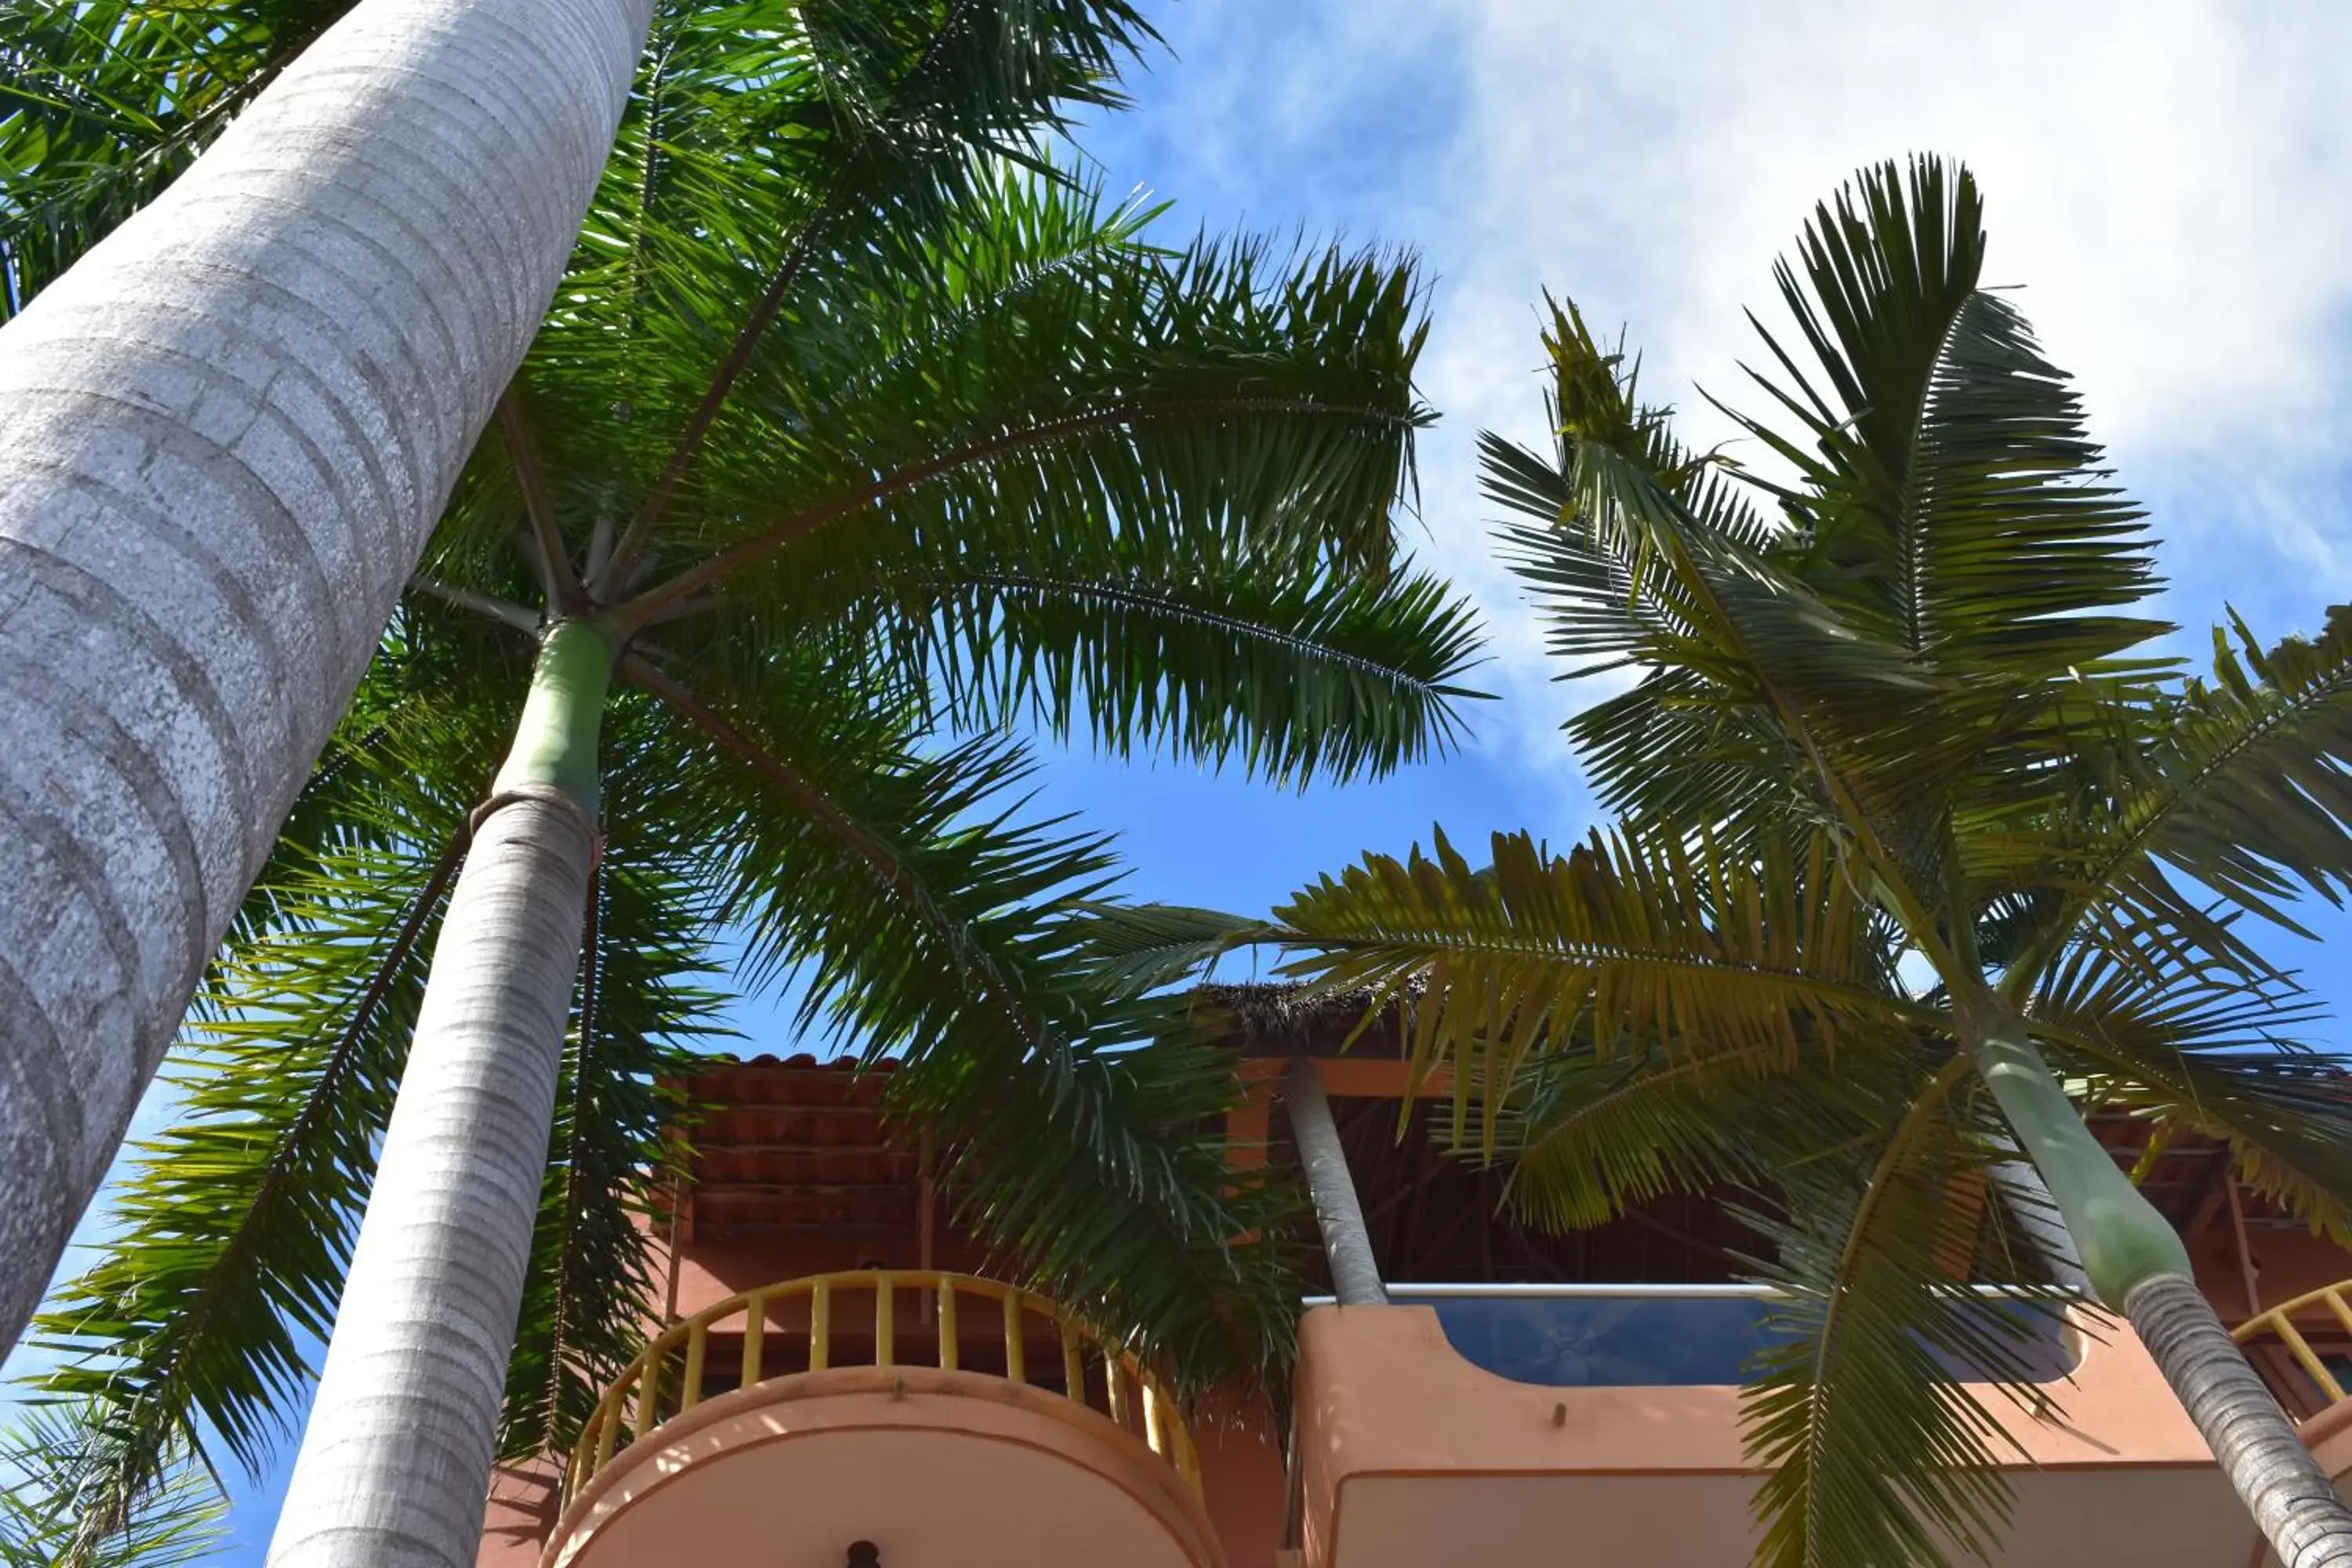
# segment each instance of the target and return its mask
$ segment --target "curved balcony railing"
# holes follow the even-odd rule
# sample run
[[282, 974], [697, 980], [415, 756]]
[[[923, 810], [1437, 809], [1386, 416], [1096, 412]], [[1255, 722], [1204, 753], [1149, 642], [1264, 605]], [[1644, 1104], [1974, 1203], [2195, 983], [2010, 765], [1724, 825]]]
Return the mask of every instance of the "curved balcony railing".
[[[859, 1270], [802, 1278], [737, 1294], [662, 1330], [605, 1391], [584, 1426], [566, 1472], [562, 1500], [566, 1508], [618, 1452], [709, 1398], [786, 1376], [841, 1368], [931, 1365], [947, 1372], [971, 1372], [1064, 1394], [1139, 1436], [1199, 1495], [1201, 1483], [1196, 1449], [1164, 1382], [1122, 1348], [1110, 1344], [1053, 1301], [999, 1281], [932, 1270]], [[991, 1300], [1000, 1323], [1002, 1371], [964, 1366], [968, 1343], [960, 1333], [960, 1302]], [[938, 1349], [920, 1362], [900, 1361], [895, 1352], [903, 1330], [900, 1303], [910, 1299], [928, 1304]], [[870, 1342], [836, 1331], [844, 1297], [871, 1297]], [[1029, 1330], [1041, 1319], [1056, 1354], [1034, 1372]], [[806, 1333], [779, 1333], [771, 1320], [780, 1308], [806, 1321]], [[715, 1342], [728, 1353], [715, 1371], [711, 1352]]]
[[2325, 1398], [2323, 1408], [2347, 1397], [2344, 1384], [2294, 1321], [2299, 1316], [2309, 1318], [2324, 1310], [2333, 1318], [2333, 1327], [2352, 1338], [2352, 1280], [2347, 1280], [2302, 1295], [2247, 1319], [2233, 1331], [2233, 1338], [2246, 1350], [2284, 1405], [2305, 1419], [2317, 1411], [2296, 1408], [2303, 1402], [2286, 1397], [2274, 1366], [2265, 1365], [2263, 1358], [2255, 1353], [2263, 1344], [2273, 1342], [2284, 1348]]

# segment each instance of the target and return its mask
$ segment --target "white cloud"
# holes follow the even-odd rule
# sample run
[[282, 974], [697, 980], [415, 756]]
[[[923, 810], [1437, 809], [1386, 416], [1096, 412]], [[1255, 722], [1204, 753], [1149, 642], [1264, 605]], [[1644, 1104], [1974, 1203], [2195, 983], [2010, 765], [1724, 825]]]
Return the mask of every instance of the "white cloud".
[[1489, 605], [1505, 660], [1512, 751], [1521, 760], [1557, 756], [1553, 724], [1578, 697], [1546, 689], [1527, 611], [1487, 558], [1469, 443], [1481, 426], [1540, 438], [1535, 304], [1545, 287], [1572, 293], [1597, 324], [1627, 323], [1654, 395], [1679, 404], [1701, 437], [1723, 435], [1691, 389], [1739, 392], [1737, 361], [1755, 352], [1741, 310], [1773, 303], [1769, 268], [1815, 204], [1861, 163], [1919, 149], [1961, 156], [1987, 188], [1990, 279], [2026, 286], [2019, 299], [2054, 360], [2075, 373], [2128, 486], [2154, 506], [2185, 618], [2199, 619], [2224, 595], [2307, 621], [2320, 596], [2352, 590], [2344, 493], [2352, 401], [2352, 124], [2340, 110], [2342, 63], [2352, 52], [2352, 7], [2326, 0], [2251, 6], [2160, 0], [1956, 5], [1401, 0], [1188, 0], [1162, 18], [1181, 62], [1158, 68], [1140, 112], [1090, 134], [1120, 173], [1151, 180], [1207, 222], [1307, 223], [1418, 245], [1443, 282], [1424, 384], [1446, 421], [1426, 450], [1427, 511], [1443, 562]]
[[2140, 0], [2105, 5], [1577, 6], [1491, 0], [1460, 7], [1475, 32], [1473, 114], [1459, 132], [1481, 174], [1453, 216], [1489, 258], [1475, 281], [1507, 288], [1536, 272], [1622, 306], [1669, 374], [1724, 382], [1743, 338], [1737, 311], [1766, 295], [1765, 267], [1811, 205], [1861, 161], [1920, 149], [1957, 153], [1973, 165], [1989, 190], [1992, 279], [2028, 284], [2023, 301], [2059, 359], [2077, 369], [2103, 426], [2119, 445], [2215, 447], [2279, 431], [2304, 447], [2342, 432], [2344, 300], [2352, 285], [2352, 132], [2341, 111], [2340, 64], [2352, 42], [2352, 8], [2330, 5], [2225, 6]]

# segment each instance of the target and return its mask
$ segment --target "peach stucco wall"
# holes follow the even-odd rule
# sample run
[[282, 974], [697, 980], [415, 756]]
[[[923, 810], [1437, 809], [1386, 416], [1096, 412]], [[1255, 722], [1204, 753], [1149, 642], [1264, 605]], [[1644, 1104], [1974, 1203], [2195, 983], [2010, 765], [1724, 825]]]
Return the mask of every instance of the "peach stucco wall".
[[1211, 1399], [1191, 1417], [1190, 1428], [1195, 1443], [1208, 1511], [1230, 1568], [1277, 1568], [1287, 1495], [1280, 1441], [1263, 1398], [1229, 1395]]
[[494, 1473], [486, 1508], [483, 1541], [478, 1559], [478, 1568], [536, 1568], [547, 1538], [556, 1523], [562, 1476], [560, 1468], [553, 1459], [543, 1458], [517, 1466], [500, 1466]]
[[[1434, 1312], [1424, 1307], [1317, 1308], [1302, 1322], [1299, 1409], [1309, 1568], [1401, 1568], [1424, 1562], [1688, 1564], [1690, 1568], [1735, 1568], [1750, 1551], [1747, 1508], [1758, 1476], [1741, 1451], [1736, 1387], [1549, 1388], [1509, 1382], [1470, 1365], [1447, 1342]], [[1987, 1401], [2023, 1453], [2018, 1469], [2019, 1519], [2001, 1561], [2007, 1568], [2084, 1562], [2071, 1533], [2084, 1509], [2108, 1521], [2104, 1560], [2189, 1568], [2242, 1562], [2252, 1535], [2209, 1454], [2135, 1337], [2120, 1327], [2086, 1345], [2074, 1381], [2056, 1389], [2065, 1419], [2039, 1422], [1993, 1394]]]

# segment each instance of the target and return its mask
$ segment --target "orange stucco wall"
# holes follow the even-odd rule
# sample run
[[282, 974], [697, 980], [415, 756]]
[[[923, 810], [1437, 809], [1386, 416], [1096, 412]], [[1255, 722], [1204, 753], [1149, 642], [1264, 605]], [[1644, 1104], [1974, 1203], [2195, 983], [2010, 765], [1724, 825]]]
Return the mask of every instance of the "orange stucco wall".
[[554, 1461], [543, 1458], [525, 1465], [499, 1468], [494, 1474], [486, 1509], [483, 1539], [477, 1568], [536, 1568], [544, 1543], [556, 1523], [562, 1472]]

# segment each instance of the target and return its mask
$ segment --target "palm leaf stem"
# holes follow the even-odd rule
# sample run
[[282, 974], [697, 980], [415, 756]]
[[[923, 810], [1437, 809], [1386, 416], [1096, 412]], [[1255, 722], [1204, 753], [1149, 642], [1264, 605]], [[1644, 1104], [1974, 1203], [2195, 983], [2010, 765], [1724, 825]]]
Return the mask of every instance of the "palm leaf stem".
[[1410, 681], [1423, 695], [1433, 699], [1455, 694], [1453, 688], [1400, 672], [1394, 665], [1260, 622], [1204, 608], [1114, 583], [979, 571], [954, 578], [958, 585], [992, 589], [1007, 595], [1058, 595], [1069, 601], [1168, 616], [1231, 636], [1236, 644], [1251, 642], [1277, 645], [1292, 652], [1307, 654], [1355, 671], [1388, 679]]
[[751, 311], [684, 427], [644, 504], [621, 534], [603, 570], [606, 584], [625, 582], [692, 468], [709, 432], [720, 415], [728, 396], [749, 365], [761, 338], [779, 314], [791, 288], [804, 268], [817, 239], [835, 216], [841, 189], [838, 185], [811, 215], [762, 294]]
[[844, 518], [922, 485], [1011, 454], [1114, 429], [1139, 429], [1186, 418], [1274, 414], [1345, 418], [1411, 426], [1411, 417], [1371, 407], [1336, 405], [1308, 398], [1241, 395], [1144, 404], [1129, 401], [1007, 431], [909, 465], [794, 513], [758, 534], [718, 552], [620, 605], [609, 614], [613, 625], [625, 635], [651, 623], [667, 607], [744, 566], [766, 559], [794, 542]]
[[[1708, 978], [1745, 977], [1774, 983], [1776, 994], [1840, 1005], [1947, 1035], [1951, 1022], [1947, 1013], [1864, 986], [1826, 980], [1800, 969], [1706, 954], [1595, 941], [1578, 944], [1573, 955], [1578, 963], [1603, 963]], [[1535, 937], [1515, 942], [1490, 931], [1464, 934], [1433, 927], [1406, 940], [1386, 933], [1360, 937], [1318, 932], [1310, 937], [1281, 925], [1241, 938], [1234, 945], [1268, 945], [1324, 954], [1354, 952], [1375, 956], [1393, 955], [1403, 948], [1416, 948], [1440, 959], [1453, 952], [1482, 958], [1507, 956], [1558, 963], [1562, 957], [1562, 944]], [[1700, 1058], [1709, 1065], [1738, 1057], [1741, 1052], [1730, 1051]]]
[[466, 610], [535, 637], [544, 620], [541, 614], [522, 605], [421, 574], [410, 579], [412, 588], [459, 609]]
[[[825, 195], [805, 218], [762, 294], [749, 313], [675, 444], [644, 504], [623, 532], [605, 569], [608, 582], [623, 583], [660, 522], [699, 454], [703, 443], [814, 252], [816, 245], [834, 221], [851, 185], [851, 175], [871, 145], [862, 141], [840, 167]], [[915, 65], [897, 85], [899, 89], [920, 77], [937, 59], [940, 49], [964, 20], [971, 0], [954, 0]]]
[[574, 570], [558, 527], [536, 441], [520, 405], [517, 385], [511, 383], [498, 403], [496, 418], [523, 499], [546, 598], [559, 616], [578, 615], [587, 607], [587, 596]]

